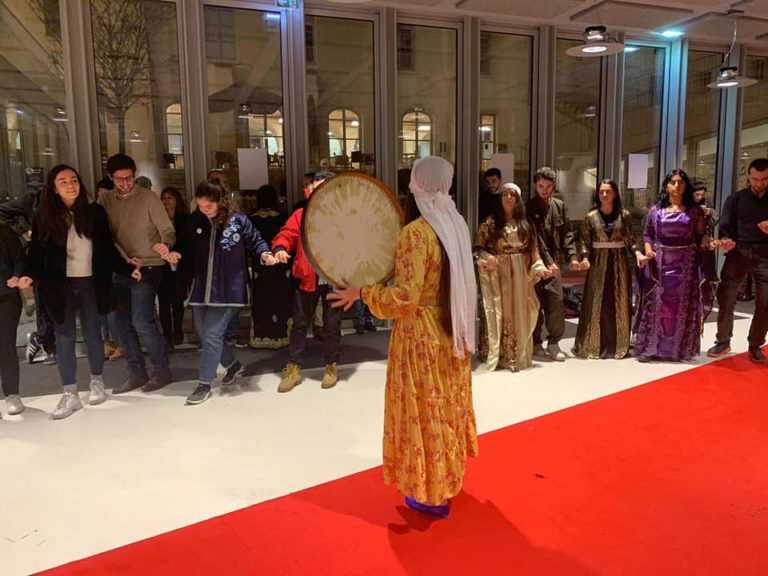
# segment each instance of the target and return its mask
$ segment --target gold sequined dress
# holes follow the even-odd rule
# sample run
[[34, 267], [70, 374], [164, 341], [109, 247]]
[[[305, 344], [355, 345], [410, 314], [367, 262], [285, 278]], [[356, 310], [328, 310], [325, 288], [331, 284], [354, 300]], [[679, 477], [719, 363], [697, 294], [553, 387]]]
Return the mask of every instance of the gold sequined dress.
[[582, 231], [581, 258], [588, 258], [591, 266], [586, 277], [577, 333], [573, 351], [575, 356], [583, 358], [623, 358], [628, 354], [630, 345], [631, 323], [632, 269], [629, 258], [634, 254], [637, 246], [630, 213], [626, 210], [607, 216], [596, 209], [588, 213], [584, 221]]
[[539, 310], [539, 301], [535, 292], [535, 285], [539, 278], [537, 273], [546, 269], [539, 255], [535, 234], [529, 234], [523, 243], [520, 238], [519, 224], [509, 223], [500, 231], [496, 231], [493, 216], [488, 216], [477, 230], [473, 246], [476, 259], [481, 259], [490, 254], [496, 257], [498, 268], [490, 271], [478, 268], [485, 320], [485, 326], [481, 328], [481, 338], [486, 338], [488, 351], [486, 363], [489, 370], [494, 370], [498, 367], [518, 371], [531, 366], [533, 347], [532, 336]]
[[388, 286], [378, 285], [363, 287], [360, 297], [377, 318], [395, 320], [389, 346], [385, 395], [383, 454], [384, 479], [387, 484], [395, 484], [400, 492], [421, 502], [438, 505], [459, 493], [462, 487], [467, 455], [477, 455], [477, 436], [471, 385], [471, 355], [468, 351], [461, 359], [453, 355], [453, 339], [443, 328], [441, 321], [441, 269], [449, 264], [435, 232], [422, 217], [403, 227], [398, 242], [394, 283]]

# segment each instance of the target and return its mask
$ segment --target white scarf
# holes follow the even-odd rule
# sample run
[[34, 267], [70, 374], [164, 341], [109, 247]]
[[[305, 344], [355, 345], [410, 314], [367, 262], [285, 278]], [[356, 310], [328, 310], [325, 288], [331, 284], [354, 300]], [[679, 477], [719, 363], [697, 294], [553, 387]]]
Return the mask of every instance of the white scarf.
[[458, 357], [464, 357], [465, 349], [474, 353], [475, 344], [476, 282], [472, 258], [470, 235], [466, 222], [457, 210], [454, 202], [448, 194], [453, 179], [453, 168], [450, 163], [440, 157], [424, 157], [414, 163], [411, 174], [410, 187], [422, 216], [435, 232], [447, 254], [450, 266], [451, 311], [454, 355]]

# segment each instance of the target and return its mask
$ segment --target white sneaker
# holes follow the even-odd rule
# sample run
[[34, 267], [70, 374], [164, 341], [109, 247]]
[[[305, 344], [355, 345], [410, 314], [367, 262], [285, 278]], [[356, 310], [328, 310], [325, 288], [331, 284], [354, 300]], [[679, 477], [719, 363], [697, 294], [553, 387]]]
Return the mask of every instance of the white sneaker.
[[8, 415], [16, 415], [21, 413], [24, 411], [25, 407], [19, 395], [10, 395], [6, 397], [7, 411]]
[[566, 356], [564, 352], [560, 349], [558, 344], [557, 343], [553, 344], [549, 344], [547, 347], [547, 353], [551, 359], [555, 361], [562, 362], [566, 360]]
[[106, 399], [106, 395], [103, 381], [99, 380], [92, 379], [90, 382], [90, 392], [88, 398], [88, 404], [94, 406], [103, 403]]
[[62, 396], [56, 408], [52, 413], [52, 418], [55, 420], [62, 419], [68, 417], [78, 410], [82, 409], [82, 404], [78, 392], [70, 392], [66, 391]]

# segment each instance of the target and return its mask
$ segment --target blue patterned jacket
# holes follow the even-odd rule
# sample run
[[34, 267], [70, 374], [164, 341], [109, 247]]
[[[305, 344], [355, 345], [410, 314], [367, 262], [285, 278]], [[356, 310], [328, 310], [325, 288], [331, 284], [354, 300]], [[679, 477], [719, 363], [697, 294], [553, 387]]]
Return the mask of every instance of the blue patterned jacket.
[[246, 256], [248, 250], [260, 260], [262, 255], [271, 251], [269, 246], [247, 216], [240, 212], [233, 212], [227, 225], [216, 230], [210, 220], [198, 210], [191, 215], [188, 222], [188, 232], [189, 244], [187, 263], [192, 272], [193, 282], [189, 301], [189, 305], [234, 306], [246, 306], [248, 302], [248, 283], [249, 277]]

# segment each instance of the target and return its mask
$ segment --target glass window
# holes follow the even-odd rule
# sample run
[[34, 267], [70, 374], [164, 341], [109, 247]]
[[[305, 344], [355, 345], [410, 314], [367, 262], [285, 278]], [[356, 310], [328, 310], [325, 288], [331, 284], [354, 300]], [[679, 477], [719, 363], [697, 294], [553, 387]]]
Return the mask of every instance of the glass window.
[[715, 190], [714, 186], [718, 146], [718, 132], [721, 90], [708, 89], [706, 84], [711, 83], [714, 71], [718, 70], [722, 62], [723, 55], [718, 53], [694, 50], [689, 50], [687, 70], [683, 159], [683, 168], [692, 179], [701, 180], [708, 186], [708, 203], [713, 206]]
[[[162, 128], [167, 125], [167, 112], [169, 105], [181, 102], [176, 7], [175, 3], [149, 0], [138, 2], [131, 0], [91, 0], [91, 12], [96, 78], [101, 157], [104, 165], [109, 156], [119, 152], [132, 156], [137, 165], [137, 175], [149, 178], [155, 191], [170, 185], [185, 189], [183, 153], [170, 152], [168, 133]], [[175, 128], [177, 138], [181, 136], [180, 121]]]
[[580, 58], [568, 56], [565, 51], [581, 42], [559, 38], [556, 45], [555, 112], [555, 167], [557, 174], [557, 190], [567, 205], [571, 219], [581, 221], [587, 212], [591, 209], [597, 172], [600, 98], [600, 58]]
[[624, 207], [632, 212], [633, 218], [638, 225], [650, 206], [656, 201], [661, 181], [659, 172], [660, 160], [661, 123], [666, 49], [658, 47], [634, 46], [632, 51], [625, 55], [622, 149], [619, 183]]
[[336, 165], [348, 166], [350, 162], [350, 155], [354, 152], [359, 152], [359, 135], [361, 131], [359, 116], [351, 110], [344, 108], [333, 110], [329, 113], [328, 121], [329, 129], [328, 135], [329, 139], [330, 157], [336, 159]]
[[284, 159], [283, 120], [282, 113], [278, 111], [272, 114], [249, 115], [248, 119], [249, 139], [249, 148], [266, 148], [268, 152], [268, 160], [272, 160], [277, 158]]
[[493, 166], [493, 157], [497, 160], [504, 181], [514, 181], [520, 186], [525, 199], [529, 190], [530, 168], [531, 106], [532, 74], [532, 37], [497, 33], [483, 32], [481, 36], [481, 71], [479, 97], [481, 114], [480, 123], [480, 167], [482, 172]]
[[374, 65], [373, 33], [374, 26], [372, 21], [312, 16], [306, 16], [312, 28], [314, 47], [314, 63], [307, 63], [306, 86], [308, 102], [310, 168], [313, 172], [322, 169], [363, 171], [374, 176], [375, 172]]
[[430, 116], [421, 109], [415, 109], [403, 115], [401, 129], [402, 139], [403, 159], [404, 163], [412, 164], [415, 159], [431, 155], [432, 151], [432, 129]]
[[166, 125], [168, 142], [167, 151], [168, 153], [181, 155], [183, 153], [182, 120], [181, 104], [177, 103], [171, 105], [166, 108]]
[[[402, 31], [407, 30], [410, 44], [410, 67], [399, 66], [397, 80], [397, 93], [398, 114], [401, 119], [401, 130], [398, 141], [399, 170], [403, 172], [398, 178], [398, 182], [407, 182], [406, 174], [415, 159], [427, 155], [439, 156], [456, 165], [457, 81], [457, 30], [431, 27], [397, 25], [399, 38]], [[408, 189], [399, 189], [399, 193], [405, 195]]]
[[46, 173], [56, 164], [70, 161], [68, 119], [65, 102], [64, 75], [58, 1], [30, 2], [0, 0], [0, 201], [41, 191]]
[[[231, 46], [225, 58], [218, 52], [206, 54], [208, 85], [210, 167], [224, 170], [229, 188], [241, 191], [242, 210], [247, 213], [255, 207], [250, 191], [267, 182], [283, 195], [285, 178], [280, 13], [254, 10], [205, 6], [204, 13], [206, 28], [206, 47], [211, 41], [219, 42], [224, 33], [218, 31], [219, 23], [230, 23], [226, 37]], [[241, 158], [247, 158], [257, 176], [248, 180], [242, 179]]]
[[758, 56], [747, 56], [745, 69], [739, 72], [749, 78], [758, 79], [758, 84], [741, 89], [744, 97], [743, 103], [742, 126], [740, 145], [739, 168], [739, 187], [746, 185], [746, 174], [749, 163], [756, 158], [768, 158], [768, 108], [766, 104], [768, 100], [768, 56]]

